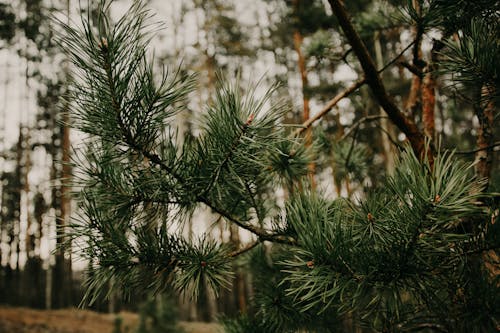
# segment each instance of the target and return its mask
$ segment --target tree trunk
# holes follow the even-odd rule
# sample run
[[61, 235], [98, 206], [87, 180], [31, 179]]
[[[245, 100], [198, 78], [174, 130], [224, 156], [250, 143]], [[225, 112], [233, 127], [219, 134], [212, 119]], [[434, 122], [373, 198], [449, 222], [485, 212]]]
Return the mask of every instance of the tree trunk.
[[[381, 134], [380, 132], [383, 151], [386, 170], [387, 174], [392, 174], [395, 166], [394, 161], [394, 154], [392, 148], [391, 143], [388, 136], [391, 132], [391, 128], [390, 128], [386, 117], [380, 119]], [[382, 68], [384, 64], [383, 56], [382, 51], [380, 39], [380, 32], [377, 31], [374, 36], [374, 43], [375, 55], [378, 68]], [[383, 109], [379, 107], [379, 113], [382, 117], [385, 114]]]
[[[477, 139], [477, 148], [478, 150], [475, 157], [476, 161], [476, 173], [478, 177], [484, 179], [489, 182], [492, 167], [493, 157], [493, 149], [492, 145], [494, 140], [493, 130], [494, 112], [495, 109], [493, 101], [488, 97], [493, 95], [484, 85], [478, 93], [477, 100], [474, 106], [474, 110], [479, 124]], [[486, 99], [485, 105], [480, 101], [485, 101]]]
[[[307, 92], [308, 82], [307, 74], [306, 61], [301, 49], [303, 41], [303, 37], [300, 31], [297, 28], [293, 33], [294, 48], [297, 54], [298, 58], [298, 67], [301, 79], [302, 88], [303, 104], [303, 114], [302, 121], [304, 122], [310, 119], [310, 114], [309, 97]], [[316, 167], [314, 163], [310, 163], [308, 166], [311, 183], [312, 187], [315, 188], [315, 180], [314, 176]], [[308, 127], [305, 132], [305, 143], [309, 148], [312, 144], [312, 132], [311, 127]], [[294, 0], [293, 4], [294, 6], [294, 10], [296, 14], [299, 9], [299, 4], [300, 0]]]

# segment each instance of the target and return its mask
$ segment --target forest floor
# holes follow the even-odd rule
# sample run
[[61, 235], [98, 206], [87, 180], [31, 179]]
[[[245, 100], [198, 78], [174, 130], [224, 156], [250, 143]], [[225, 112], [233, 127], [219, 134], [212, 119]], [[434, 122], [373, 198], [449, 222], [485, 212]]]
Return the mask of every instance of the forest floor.
[[[130, 312], [122, 312], [118, 314], [104, 314], [86, 310], [74, 309], [52, 310], [37, 310], [25, 308], [7, 307], [0, 307], [0, 333], [113, 333], [115, 321], [118, 315], [122, 319], [121, 330], [122, 333], [134, 333], [138, 322], [138, 315]], [[211, 323], [179, 322], [184, 333], [218, 333], [222, 332], [218, 324]]]

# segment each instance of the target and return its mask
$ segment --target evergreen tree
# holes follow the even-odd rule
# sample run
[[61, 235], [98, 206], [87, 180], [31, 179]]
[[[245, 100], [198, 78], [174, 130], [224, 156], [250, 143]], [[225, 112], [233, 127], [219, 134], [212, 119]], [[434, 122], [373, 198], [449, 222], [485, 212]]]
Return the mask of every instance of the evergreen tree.
[[[487, 332], [497, 329], [500, 303], [498, 275], [485, 264], [498, 265], [484, 260], [484, 254], [499, 248], [497, 208], [490, 195], [484, 194], [485, 180], [474, 176], [471, 164], [460, 162], [450, 153], [441, 153], [436, 145], [431, 149], [416, 124], [407, 118], [389, 98], [363, 42], [350, 22], [341, 2], [331, 0], [332, 5], [366, 75], [366, 81], [391, 120], [409, 137], [411, 145], [402, 152], [393, 175], [386, 178], [382, 187], [357, 201], [342, 199], [332, 200], [310, 188], [306, 175], [311, 153], [304, 142], [291, 136], [281, 121], [287, 104], [275, 102], [273, 88], [260, 98], [255, 95], [255, 87], [246, 91], [236, 83], [230, 84], [220, 77], [214, 101], [209, 105], [200, 125], [200, 133], [180, 143], [171, 118], [182, 110], [193, 87], [193, 77], [165, 71], [160, 79], [155, 76], [145, 50], [150, 38], [149, 13], [140, 1], [135, 3], [127, 14], [114, 24], [105, 16], [106, 6], [101, 6], [97, 24], [92, 23], [90, 17], [83, 17], [81, 31], [60, 21], [66, 33], [60, 40], [76, 67], [74, 82], [70, 90], [72, 124], [87, 135], [85, 151], [80, 152], [78, 163], [81, 215], [68, 230], [90, 263], [93, 274], [88, 279], [85, 301], [91, 302], [110, 285], [124, 292], [149, 289], [157, 293], [171, 288], [197, 296], [207, 285], [216, 292], [227, 284], [232, 274], [231, 260], [248, 252], [256, 281], [255, 314], [225, 321], [229, 331], [279, 332], [302, 330], [328, 332], [362, 326], [373, 331], [388, 332], [404, 331]], [[180, 223], [191, 218], [194, 209], [200, 205], [208, 207], [228, 222], [252, 234], [254, 242], [243, 248], [232, 248], [203, 237], [191, 241], [178, 232]], [[280, 185], [289, 191], [283, 205], [274, 191]]]

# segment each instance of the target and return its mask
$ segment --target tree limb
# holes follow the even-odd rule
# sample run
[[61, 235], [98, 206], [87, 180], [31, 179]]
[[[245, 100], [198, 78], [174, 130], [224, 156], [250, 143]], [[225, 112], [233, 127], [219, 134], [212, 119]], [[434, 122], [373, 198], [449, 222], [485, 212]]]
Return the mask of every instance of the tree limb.
[[367, 49], [364, 43], [355, 29], [345, 8], [341, 0], [329, 0], [333, 13], [337, 18], [342, 29], [353, 49], [363, 69], [367, 83], [370, 87], [377, 101], [387, 114], [391, 120], [407, 137], [413, 149], [419, 156], [423, 157], [423, 152], [425, 152], [425, 138], [414, 122], [406, 117], [391, 99], [388, 94], [375, 66], [374, 62]]
[[327, 105], [317, 114], [313, 117], [304, 122], [301, 127], [294, 131], [293, 136], [298, 136], [308, 128], [316, 121], [321, 118], [333, 108], [339, 101], [348, 96], [355, 91], [364, 84], [366, 81], [364, 78], [355, 82], [350, 86], [346, 89], [339, 93], [327, 103]]

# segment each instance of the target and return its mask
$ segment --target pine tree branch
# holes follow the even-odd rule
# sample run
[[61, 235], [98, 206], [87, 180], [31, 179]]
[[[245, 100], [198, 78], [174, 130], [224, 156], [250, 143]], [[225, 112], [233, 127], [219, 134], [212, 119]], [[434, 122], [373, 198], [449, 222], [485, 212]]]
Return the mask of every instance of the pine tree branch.
[[240, 144], [243, 137], [247, 132], [253, 120], [254, 116], [252, 114], [248, 119], [246, 123], [243, 125], [239, 134], [234, 140], [224, 158], [221, 162], [216, 168], [214, 173], [212, 175], [210, 182], [207, 187], [203, 192], [202, 196], [206, 196], [217, 181], [220, 175], [221, 170], [225, 167], [232, 157]]
[[376, 99], [380, 105], [388, 115], [391, 120], [407, 137], [410, 142], [413, 149], [418, 156], [423, 157], [423, 152], [425, 152], [425, 138], [416, 125], [412, 120], [406, 117], [391, 99], [388, 94], [375, 66], [374, 62], [361, 38], [351, 22], [350, 18], [341, 0], [328, 0], [331, 6], [334, 14], [337, 18], [342, 29], [353, 49], [363, 69], [367, 83], [371, 89]]
[[[116, 114], [118, 124], [122, 133], [125, 142], [128, 146], [141, 154], [177, 180], [181, 184], [187, 183], [181, 176], [176, 173], [173, 169], [163, 162], [159, 156], [145, 149], [136, 143], [130, 132], [126, 127], [121, 116], [122, 112], [120, 105], [116, 97], [116, 91], [115, 84], [108, 52], [107, 45], [101, 43], [101, 51], [105, 60], [103, 66], [106, 73], [108, 87], [110, 91], [113, 109]], [[268, 241], [291, 245], [297, 245], [296, 240], [287, 236], [271, 233], [262, 228], [250, 224], [244, 223], [222, 208], [214, 204], [206, 195], [206, 191], [196, 197], [196, 201], [203, 203], [222, 216], [238, 226], [258, 236], [261, 241]], [[246, 130], [254, 118], [250, 117], [244, 125], [243, 129]], [[231, 156], [227, 156], [226, 160]]]

